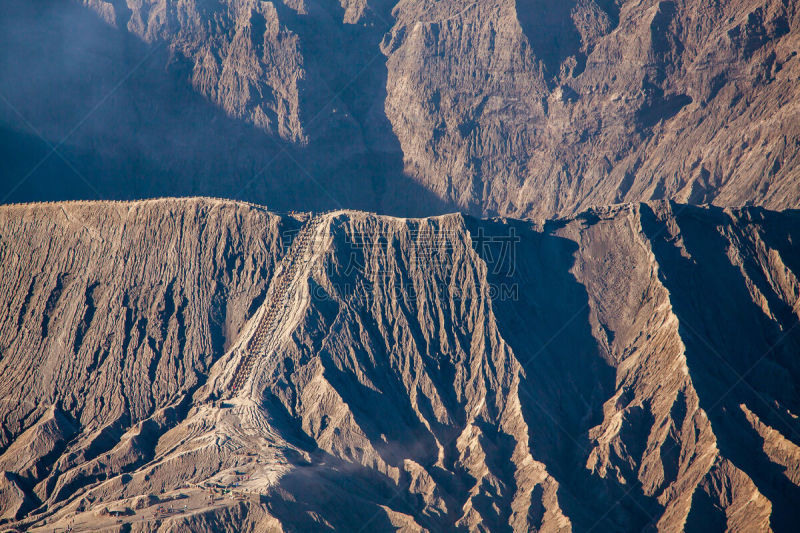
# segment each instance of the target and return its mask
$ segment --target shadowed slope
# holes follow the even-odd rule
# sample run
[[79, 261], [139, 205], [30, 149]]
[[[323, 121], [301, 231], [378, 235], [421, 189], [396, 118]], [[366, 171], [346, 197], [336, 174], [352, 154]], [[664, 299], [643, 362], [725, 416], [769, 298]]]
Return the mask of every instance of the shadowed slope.
[[[3, 207], [0, 248], [7, 287], [1, 292], [2, 437], [0, 494], [4, 519], [24, 528], [73, 522], [88, 530], [116, 523], [103, 509], [118, 510], [133, 529], [247, 527], [298, 529], [562, 531], [591, 529], [680, 531], [721, 524], [733, 531], [791, 531], [800, 455], [795, 433], [797, 324], [796, 213], [772, 213], [754, 208], [730, 211], [665, 204], [617, 206], [542, 225], [512, 220], [481, 221], [457, 215], [407, 220], [343, 210], [318, 216], [288, 285], [269, 350], [255, 359], [250, 376], [234, 394], [228, 389], [245, 347], [281, 278], [278, 260], [305, 217], [278, 217], [255, 206], [215, 200], [195, 199], [120, 203], [75, 203]], [[188, 507], [173, 514], [159, 514], [156, 507], [179, 499]]]

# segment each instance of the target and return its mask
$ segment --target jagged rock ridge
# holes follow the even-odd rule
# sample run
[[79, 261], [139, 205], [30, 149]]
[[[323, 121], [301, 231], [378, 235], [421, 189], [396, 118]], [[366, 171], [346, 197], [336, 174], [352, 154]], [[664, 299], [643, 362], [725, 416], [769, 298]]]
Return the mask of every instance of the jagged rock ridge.
[[492, 215], [549, 217], [580, 212], [594, 205], [664, 199], [731, 206], [755, 204], [774, 209], [799, 207], [798, 186], [799, 16], [796, 2], [782, 0], [668, 1], [657, 0], [411, 1], [368, 0], [309, 2], [303, 0], [195, 2], [82, 0], [84, 7], [60, 2], [6, 2], [0, 22], [0, 80], [6, 104], [0, 110], [6, 200], [149, 197], [200, 194], [254, 200], [278, 209], [351, 208], [406, 215], [437, 214], [458, 209]]
[[[753, 208], [726, 210], [663, 203], [615, 206], [540, 225], [516, 219], [480, 220], [458, 215], [409, 220], [341, 210], [318, 216], [306, 249], [297, 257], [269, 354], [256, 360], [247, 382], [232, 395], [234, 372], [288, 265], [281, 258], [306, 216], [277, 216], [255, 206], [215, 200], [192, 199], [121, 203], [68, 203], [0, 208], [0, 256], [4, 270], [0, 322], [1, 514], [10, 526], [35, 529], [74, 524], [89, 529], [128, 523], [131, 530], [473, 530], [512, 531], [661, 530], [791, 531], [798, 518], [798, 380], [800, 257], [796, 246], [800, 215]], [[212, 488], [234, 492], [214, 499]]]

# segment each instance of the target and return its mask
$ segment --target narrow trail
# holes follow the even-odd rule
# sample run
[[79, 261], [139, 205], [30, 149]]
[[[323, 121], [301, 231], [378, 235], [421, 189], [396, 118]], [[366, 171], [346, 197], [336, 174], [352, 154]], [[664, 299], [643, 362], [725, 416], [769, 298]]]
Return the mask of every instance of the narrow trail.
[[277, 319], [278, 315], [285, 310], [291, 293], [290, 288], [295, 279], [300, 264], [308, 249], [311, 236], [324, 218], [319, 215], [309, 219], [304, 225], [294, 240], [287, 254], [282, 261], [284, 265], [280, 275], [273, 283], [277, 284], [267, 304], [267, 309], [260, 320], [252, 336], [247, 343], [242, 359], [235, 371], [230, 387], [230, 396], [236, 395], [247, 382], [251, 374], [253, 367], [259, 358], [268, 356], [271, 347], [275, 340], [276, 332], [280, 323]]

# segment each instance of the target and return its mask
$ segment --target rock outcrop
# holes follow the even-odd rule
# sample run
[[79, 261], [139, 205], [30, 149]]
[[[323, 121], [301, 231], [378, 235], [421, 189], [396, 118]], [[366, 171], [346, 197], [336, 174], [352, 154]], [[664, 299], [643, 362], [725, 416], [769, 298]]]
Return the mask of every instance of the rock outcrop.
[[800, 15], [796, 3], [783, 0], [668, 1], [546, 0], [480, 2], [471, 0], [410, 1], [368, 0], [309, 2], [302, 0], [196, 2], [83, 0], [79, 3], [6, 1], [0, 21], [0, 128], [5, 201], [131, 198], [201, 194], [251, 200], [279, 209], [353, 208], [412, 217], [461, 210], [476, 214], [550, 218], [613, 203], [672, 199], [684, 203], [728, 206], [757, 205], [775, 209], [800, 207], [800, 119], [798, 113]]
[[[410, 220], [342, 210], [316, 215], [305, 246], [288, 258], [289, 244], [308, 216], [279, 216], [253, 205], [215, 200], [189, 199], [120, 203], [33, 204], [0, 208], [0, 379], [2, 434], [0, 453], [2, 518], [9, 526], [34, 530], [74, 525], [78, 530], [123, 527], [132, 531], [304, 530], [681, 531], [791, 531], [798, 520], [799, 403], [800, 295], [799, 213], [694, 207], [671, 203], [623, 204], [541, 224], [511, 219], [481, 220], [457, 214]], [[264, 314], [274, 310], [269, 349], [254, 360], [246, 380], [233, 391], [231, 385]]]

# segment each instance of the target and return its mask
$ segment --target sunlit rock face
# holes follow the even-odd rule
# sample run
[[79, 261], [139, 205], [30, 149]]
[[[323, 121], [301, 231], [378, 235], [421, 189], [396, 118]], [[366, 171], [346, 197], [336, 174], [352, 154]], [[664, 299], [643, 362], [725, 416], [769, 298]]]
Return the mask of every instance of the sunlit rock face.
[[[344, 210], [317, 215], [304, 248], [292, 240], [309, 217], [277, 215], [255, 205], [216, 200], [189, 199], [136, 202], [35, 204], [0, 208], [0, 396], [0, 517], [11, 528], [129, 528], [133, 531], [305, 530], [504, 531], [694, 531], [699, 530], [792, 531], [797, 519], [800, 394], [796, 354], [800, 352], [798, 213], [745, 209], [702, 208], [670, 203], [624, 204], [546, 223], [449, 215], [411, 220]], [[230, 388], [259, 322], [271, 312], [276, 318], [243, 386], [233, 395]]]

